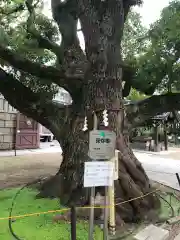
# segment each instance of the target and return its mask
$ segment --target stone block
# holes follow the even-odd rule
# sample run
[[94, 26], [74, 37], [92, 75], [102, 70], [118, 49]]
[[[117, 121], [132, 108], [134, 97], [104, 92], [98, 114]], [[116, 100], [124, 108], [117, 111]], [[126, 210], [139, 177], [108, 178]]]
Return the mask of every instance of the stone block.
[[9, 128], [7, 128], [3, 127], [5, 128], [0, 127], [0, 135], [9, 135], [7, 134], [11, 133], [11, 129]]
[[5, 121], [4, 120], [0, 120], [0, 127], [2, 127], [2, 129], [5, 125]]
[[9, 149], [14, 149], [15, 145], [15, 144], [16, 143], [12, 142], [10, 143], [9, 144]]
[[0, 120], [6, 120], [6, 114], [4, 113], [0, 113]]
[[5, 127], [12, 128], [16, 127], [16, 122], [14, 121], [5, 121]]
[[5, 113], [0, 113], [0, 120], [11, 120], [10, 115], [11, 114]]
[[4, 102], [4, 112], [8, 113], [9, 109], [9, 105], [7, 101], [5, 99]]
[[7, 113], [5, 114], [6, 116], [6, 120], [10, 121], [11, 119], [11, 114]]
[[4, 112], [4, 99], [0, 98], [0, 111], [3, 112]]
[[169, 231], [161, 228], [159, 227], [157, 227], [151, 224], [151, 225], [148, 226], [139, 232], [134, 238], [137, 240], [148, 240], [146, 239], [151, 240], [167, 240], [169, 236]]
[[15, 128], [10, 128], [10, 131], [12, 135], [16, 135], [16, 128], [14, 127]]
[[8, 143], [0, 143], [0, 150], [11, 150], [12, 148], [12, 144]]
[[9, 114], [10, 116], [11, 121], [12, 120], [16, 120], [17, 118], [17, 114], [15, 113], [16, 114], [11, 113], [13, 114]]
[[12, 135], [5, 135], [4, 138], [4, 142], [7, 143], [11, 143], [15, 140], [14, 139]]
[[4, 135], [0, 135], [0, 143], [3, 142], [4, 142]]

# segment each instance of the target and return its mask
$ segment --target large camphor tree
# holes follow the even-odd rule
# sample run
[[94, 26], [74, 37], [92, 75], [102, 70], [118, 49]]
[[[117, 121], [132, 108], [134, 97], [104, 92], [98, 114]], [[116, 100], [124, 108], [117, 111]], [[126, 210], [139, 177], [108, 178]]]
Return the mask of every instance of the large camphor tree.
[[[65, 1], [51, 0], [52, 16], [58, 27], [58, 31], [41, 13], [42, 7], [40, 1], [26, 0], [1, 1], [0, 10], [1, 31], [0, 42], [0, 57], [1, 61], [0, 76], [0, 91], [9, 102], [13, 106], [22, 113], [34, 119], [52, 131], [62, 148], [63, 161], [57, 174], [43, 185], [42, 194], [60, 197], [62, 203], [69, 205], [83, 205], [89, 202], [89, 190], [83, 187], [83, 180], [84, 162], [89, 161], [88, 154], [88, 133], [93, 127], [93, 113], [97, 113], [99, 129], [103, 125], [102, 113], [106, 109], [108, 113], [109, 129], [115, 132], [117, 137], [116, 148], [120, 151], [119, 166], [119, 179], [115, 183], [116, 197], [122, 201], [141, 196], [151, 191], [149, 180], [144, 170], [131, 149], [128, 142], [128, 136], [131, 129], [142, 124], [146, 120], [157, 114], [173, 109], [178, 109], [180, 105], [180, 94], [169, 92], [163, 95], [152, 96], [135, 104], [124, 106], [123, 98], [128, 96], [132, 87], [151, 96], [158, 85], [167, 82], [168, 76], [167, 69], [175, 68], [178, 73], [178, 61], [180, 54], [179, 46], [180, 40], [178, 33], [173, 35], [171, 24], [178, 32], [180, 28], [180, 21], [176, 21], [179, 16], [178, 10], [180, 6], [178, 2], [172, 3], [172, 7], [165, 9], [160, 19], [152, 28], [148, 35], [148, 41], [144, 34], [139, 34], [139, 41], [147, 41], [145, 45], [141, 42], [136, 45], [132, 39], [130, 51], [121, 50], [126, 43], [121, 44], [126, 20], [132, 6], [142, 3], [141, 1], [131, 0], [69, 0]], [[145, 198], [117, 206], [116, 210], [122, 220], [132, 221], [136, 218], [143, 218], [147, 210], [153, 209], [158, 204], [155, 195], [149, 195]], [[57, 87], [61, 87], [68, 91], [72, 98], [72, 104], [68, 106], [63, 106], [52, 100], [53, 94], [57, 92]], [[82, 50], [77, 34], [77, 21], [80, 21], [85, 43], [85, 51]], [[137, 17], [132, 17], [133, 21], [125, 33], [124, 38], [134, 34], [132, 30], [139, 27]], [[59, 44], [53, 32], [61, 33], [61, 44]], [[169, 30], [163, 32], [166, 25], [163, 19], [169, 19]], [[88, 125], [88, 131], [83, 131], [85, 117], [87, 117]], [[171, 54], [171, 65], [165, 57], [165, 48], [167, 53]], [[95, 193], [104, 194], [102, 188], [97, 188]], [[131, 48], [135, 55], [131, 57]], [[27, 46], [32, 50], [27, 52]], [[173, 85], [173, 76], [170, 81]], [[176, 84], [178, 74], [176, 74]], [[169, 18], [170, 15], [175, 17]]]

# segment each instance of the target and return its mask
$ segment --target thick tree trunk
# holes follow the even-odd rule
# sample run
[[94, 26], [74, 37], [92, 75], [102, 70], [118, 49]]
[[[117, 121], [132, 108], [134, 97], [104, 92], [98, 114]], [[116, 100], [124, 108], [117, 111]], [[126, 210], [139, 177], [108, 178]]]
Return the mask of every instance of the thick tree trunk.
[[[101, 128], [102, 122], [102, 113], [105, 108], [108, 112], [109, 128], [116, 133], [117, 139], [117, 147], [121, 154], [119, 161], [119, 178], [115, 185], [117, 203], [139, 197], [151, 191], [151, 189], [148, 178], [141, 165], [134, 155], [128, 144], [127, 137], [127, 132], [125, 122], [122, 87], [122, 69], [121, 50], [120, 43], [122, 38], [124, 23], [126, 12], [124, 12], [124, 1], [112, 1], [111, 4], [101, 1], [99, 7], [89, 1], [78, 1], [78, 6], [80, 13], [80, 19], [85, 41], [86, 51], [86, 55], [89, 67], [86, 72], [83, 86], [81, 90], [81, 95], [78, 100], [74, 95], [73, 102], [73, 115], [65, 128], [63, 140], [57, 138], [61, 144], [63, 152], [63, 161], [59, 171], [56, 176], [54, 186], [58, 183], [58, 191], [55, 195], [59, 196], [62, 204], [69, 205], [75, 204], [76, 206], [89, 204], [89, 189], [83, 187], [83, 183], [84, 163], [89, 160], [88, 155], [88, 132], [82, 132], [85, 115], [88, 119], [89, 131], [92, 127], [92, 113], [96, 112], [98, 119], [98, 127]], [[155, 207], [156, 200], [154, 196], [150, 195], [148, 197], [135, 200], [122, 205], [117, 205], [116, 210], [118, 218], [128, 221], [132, 221], [137, 218], [141, 219], [145, 217], [147, 211]], [[96, 194], [104, 195], [104, 189], [99, 186], [96, 190]], [[52, 191], [52, 187], [47, 184], [43, 185], [48, 190]], [[102, 12], [98, 11], [102, 7]], [[86, 217], [88, 216], [86, 211]], [[97, 212], [97, 215], [101, 213]]]
[[[73, 205], [80, 206], [89, 205], [89, 196], [90, 192], [88, 188], [83, 188], [83, 184], [84, 162], [90, 160], [87, 155], [88, 149], [88, 134], [81, 131], [83, 121], [78, 117], [74, 123], [72, 132], [67, 130], [69, 133], [66, 138], [62, 147], [63, 151], [63, 161], [61, 166], [57, 175], [49, 180], [42, 186], [41, 191], [42, 196], [49, 197], [59, 197], [62, 204], [69, 206]], [[115, 183], [115, 196], [117, 204], [129, 200], [133, 198], [137, 198], [151, 191], [152, 191], [147, 175], [139, 162], [134, 155], [128, 144], [127, 138], [122, 135], [120, 135], [117, 140], [117, 148], [120, 152], [119, 165], [119, 178]], [[147, 197], [140, 199], [121, 205], [116, 205], [117, 221], [121, 220], [133, 222], [137, 220], [146, 218], [148, 211], [160, 206], [159, 203], [154, 195], [148, 195]], [[104, 196], [104, 189], [99, 186], [96, 190], [96, 195]], [[88, 217], [89, 210], [87, 210], [78, 214], [82, 217]], [[96, 210], [95, 217], [100, 217], [102, 211]], [[102, 206], [105, 203], [101, 202]]]

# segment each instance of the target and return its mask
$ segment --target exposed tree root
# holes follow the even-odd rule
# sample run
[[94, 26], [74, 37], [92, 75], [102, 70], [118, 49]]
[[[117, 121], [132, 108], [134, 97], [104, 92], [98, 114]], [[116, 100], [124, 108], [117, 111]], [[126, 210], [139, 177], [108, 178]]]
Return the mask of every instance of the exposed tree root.
[[[141, 165], [129, 148], [126, 146], [121, 145], [120, 149], [121, 153], [119, 160], [119, 179], [115, 183], [115, 198], [116, 204], [129, 200], [133, 198], [137, 198], [137, 200], [131, 201], [126, 203], [122, 205], [121, 204], [116, 206], [116, 218], [118, 222], [122, 224], [123, 220], [127, 222], [135, 222], [147, 218], [148, 212], [160, 207], [160, 203], [157, 197], [153, 194], [147, 196], [139, 199], [139, 197], [144, 195], [153, 190], [150, 185], [149, 180]], [[61, 198], [61, 202], [66, 205], [71, 206], [73, 203], [77, 206], [83, 206], [89, 204], [89, 193], [88, 189], [83, 188], [82, 181], [82, 176], [83, 170], [74, 166], [71, 165], [71, 167], [68, 171], [69, 176], [73, 176], [72, 182], [64, 181], [64, 176], [61, 170], [57, 174], [57, 175], [48, 180], [39, 188], [40, 192], [39, 197], [56, 197]], [[78, 212], [79, 217], [87, 218], [89, 213], [88, 209]], [[96, 195], [101, 194], [99, 195], [104, 196], [104, 188], [96, 188]], [[103, 213], [95, 208], [95, 214], [97, 218]], [[96, 205], [105, 205], [103, 200]], [[76, 183], [71, 184], [74, 179], [76, 179]], [[83, 165], [80, 166], [83, 168]], [[65, 174], [67, 175], [67, 171]]]

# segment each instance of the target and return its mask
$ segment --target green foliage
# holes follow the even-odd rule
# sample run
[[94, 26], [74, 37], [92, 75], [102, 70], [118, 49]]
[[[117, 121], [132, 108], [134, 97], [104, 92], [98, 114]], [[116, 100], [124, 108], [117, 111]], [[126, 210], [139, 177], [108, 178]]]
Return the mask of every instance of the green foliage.
[[128, 97], [126, 98], [129, 100], [134, 101], [138, 101], [143, 100], [147, 98], [148, 98], [148, 96], [142, 93], [141, 93], [135, 89], [132, 88]]
[[170, 91], [174, 90], [179, 89], [179, 80], [180, 66], [179, 62], [180, 54], [180, 1], [172, 1], [169, 6], [163, 9], [160, 19], [152, 25], [150, 30], [148, 34], [149, 38], [149, 42], [148, 46], [147, 51], [138, 58], [137, 63], [138, 69], [135, 82], [134, 83], [134, 87], [139, 90], [148, 94], [152, 94], [155, 90], [162, 91], [166, 90]]
[[147, 30], [142, 24], [141, 18], [140, 14], [134, 11], [131, 11], [128, 15], [125, 25], [124, 30], [122, 42], [122, 54], [125, 61], [132, 62], [133, 57], [134, 58], [143, 52], [146, 48], [146, 41], [143, 40]]
[[[176, 0], [163, 10], [160, 19], [152, 25], [147, 35], [147, 29], [142, 24], [140, 15], [132, 10], [129, 14], [125, 26], [122, 44], [122, 53], [124, 61], [137, 69], [135, 77], [132, 84], [134, 89], [131, 92], [129, 98], [142, 99], [138, 92], [135, 93], [135, 89], [148, 95], [152, 95], [155, 90], [160, 92], [173, 91], [180, 91], [180, 86], [179, 82], [180, 66], [179, 60], [180, 54], [180, 2]], [[26, 8], [22, 9], [18, 7], [23, 5], [23, 0], [0, 1], [0, 18], [1, 22], [0, 31], [0, 44], [10, 47], [12, 49], [21, 56], [25, 57], [41, 64], [55, 64], [57, 58], [51, 52], [40, 48], [38, 41], [27, 32], [27, 24], [28, 12]], [[36, 17], [34, 26], [39, 33], [43, 36], [54, 42], [60, 39], [59, 33], [57, 28], [52, 21], [42, 14], [40, 5], [37, 5], [36, 10]], [[39, 79], [23, 73], [21, 73], [21, 81], [35, 91], [44, 94], [46, 94], [51, 98], [57, 91], [56, 87], [44, 80], [43, 82], [38, 80]], [[8, 66], [7, 63], [0, 60], [0, 64]], [[20, 9], [17, 11], [13, 11], [13, 9]]]
[[[20, 56], [24, 57], [33, 61], [41, 64], [50, 65], [55, 64], [56, 60], [56, 56], [51, 52], [47, 50], [41, 49], [39, 43], [27, 30], [27, 24], [28, 12], [25, 8], [23, 9], [19, 8], [20, 4], [21, 5], [19, 1], [10, 1], [1, 3], [0, 8], [0, 16], [2, 24], [0, 28], [0, 44], [9, 47], [13, 50]], [[29, 87], [35, 92], [37, 92], [47, 97], [52, 98], [57, 92], [57, 87], [46, 80], [40, 80], [35, 77], [11, 68], [11, 71], [16, 74], [20, 81], [22, 81], [25, 85]], [[47, 38], [52, 41], [57, 41], [59, 36], [58, 35], [59, 33], [57, 28], [51, 21], [40, 12], [39, 4], [36, 11], [36, 17], [34, 25], [41, 35]], [[2, 65], [9, 66], [8, 63], [0, 59], [0, 64]], [[12, 11], [15, 9], [19, 9], [18, 11]]]
[[25, 2], [25, 0], [13, 0], [13, 2], [17, 4], [21, 4]]

